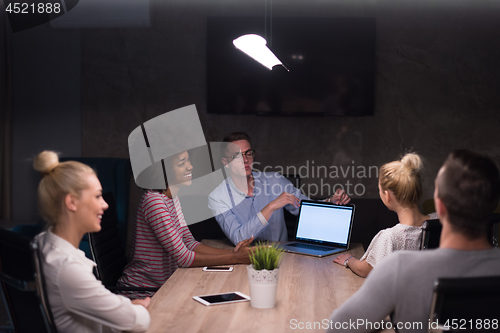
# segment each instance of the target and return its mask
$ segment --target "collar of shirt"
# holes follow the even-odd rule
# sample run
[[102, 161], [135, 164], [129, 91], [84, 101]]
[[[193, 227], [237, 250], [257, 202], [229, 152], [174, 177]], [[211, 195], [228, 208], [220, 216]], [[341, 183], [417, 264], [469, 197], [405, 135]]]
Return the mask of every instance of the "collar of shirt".
[[87, 258], [82, 250], [76, 248], [70, 243], [64, 239], [54, 234], [50, 228], [46, 233], [46, 238], [47, 242], [51, 244], [53, 248], [55, 248], [58, 252], [63, 253], [70, 256], [78, 261], [84, 265], [91, 270], [96, 266], [95, 262]]
[[[239, 196], [243, 198], [247, 197], [250, 198], [255, 197], [255, 195], [249, 196], [245, 193], [238, 189], [234, 183], [231, 177], [227, 177], [228, 181], [231, 188], [231, 191], [235, 191]], [[261, 187], [261, 183], [262, 183], [260, 178], [256, 172], [252, 172], [252, 174], [254, 181], [254, 188], [253, 193], [255, 193], [255, 189]]]

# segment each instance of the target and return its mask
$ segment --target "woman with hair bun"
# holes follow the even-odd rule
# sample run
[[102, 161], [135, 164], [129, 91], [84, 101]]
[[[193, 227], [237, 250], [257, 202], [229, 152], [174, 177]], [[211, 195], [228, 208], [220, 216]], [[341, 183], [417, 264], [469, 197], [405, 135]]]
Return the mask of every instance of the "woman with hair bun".
[[382, 166], [379, 171], [379, 196], [388, 209], [397, 213], [399, 221], [394, 227], [382, 230], [373, 238], [367, 250], [361, 259], [357, 259], [348, 253], [343, 253], [332, 261], [349, 268], [356, 274], [362, 277], [366, 277], [375, 265], [392, 252], [398, 250], [419, 250], [421, 241], [422, 225], [424, 221], [438, 217], [423, 215], [417, 205], [422, 193], [421, 171], [423, 166], [422, 160], [417, 153], [408, 153], [400, 160], [391, 162]]
[[150, 316], [147, 310], [150, 300], [149, 298], [131, 301], [127, 298], [111, 293], [93, 275], [94, 262], [86, 258], [84, 253], [78, 249], [79, 243], [86, 232], [100, 232], [102, 215], [109, 205], [103, 200], [101, 185], [93, 169], [86, 165], [75, 161], [59, 162], [57, 154], [50, 151], [44, 151], [34, 158], [34, 169], [43, 174], [38, 189], [38, 203], [40, 212], [47, 224], [48, 230], [36, 236], [43, 257], [42, 261], [49, 302], [58, 332], [98, 332], [121, 331], [142, 332], [148, 329], [150, 322]]

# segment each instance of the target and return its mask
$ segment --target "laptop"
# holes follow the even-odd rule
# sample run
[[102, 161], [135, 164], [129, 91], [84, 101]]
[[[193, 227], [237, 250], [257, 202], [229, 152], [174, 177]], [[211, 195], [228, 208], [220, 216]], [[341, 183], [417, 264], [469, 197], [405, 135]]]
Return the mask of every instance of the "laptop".
[[298, 224], [294, 242], [284, 245], [283, 249], [288, 252], [321, 257], [330, 255], [348, 250], [354, 217], [355, 205], [337, 205], [332, 203], [307, 200], [302, 200], [300, 206], [298, 217]]

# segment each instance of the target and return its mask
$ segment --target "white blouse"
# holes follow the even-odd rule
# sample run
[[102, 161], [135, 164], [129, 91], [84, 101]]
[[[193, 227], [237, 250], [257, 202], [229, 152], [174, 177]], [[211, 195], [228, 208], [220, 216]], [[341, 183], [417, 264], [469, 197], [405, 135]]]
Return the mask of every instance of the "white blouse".
[[120, 331], [143, 332], [149, 328], [150, 316], [146, 308], [141, 305], [132, 304], [129, 299], [112, 293], [97, 280], [92, 272], [95, 263], [84, 256], [84, 252], [76, 248], [65, 240], [54, 234], [50, 230], [36, 236], [43, 256], [43, 268], [49, 301], [57, 329], [60, 333], [69, 332], [113, 332]]
[[[399, 250], [420, 250], [422, 231], [422, 227], [404, 225], [399, 223], [393, 227], [381, 230], [372, 240], [367, 250], [361, 259], [361, 261], [366, 260], [373, 268], [388, 255], [393, 252]], [[438, 217], [436, 213], [429, 214], [429, 219], [437, 219]]]

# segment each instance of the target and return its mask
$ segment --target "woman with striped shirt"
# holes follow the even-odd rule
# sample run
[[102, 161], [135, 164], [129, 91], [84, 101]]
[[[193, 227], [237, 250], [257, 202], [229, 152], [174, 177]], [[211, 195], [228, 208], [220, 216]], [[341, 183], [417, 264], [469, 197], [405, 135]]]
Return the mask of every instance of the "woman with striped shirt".
[[[178, 267], [191, 267], [230, 264], [241, 264], [250, 263], [248, 253], [248, 245], [252, 242], [253, 237], [241, 242], [232, 250], [211, 248], [196, 241], [189, 230], [185, 221], [177, 194], [181, 186], [191, 186], [193, 166], [190, 161], [188, 152], [184, 151], [170, 158], [166, 165], [169, 177], [169, 186], [165, 191], [148, 190], [143, 194], [137, 211], [135, 231], [132, 246], [132, 260], [126, 268], [118, 283], [119, 286], [142, 287], [161, 287], [166, 280], [173, 274]], [[132, 298], [149, 296], [153, 293], [125, 293]]]

